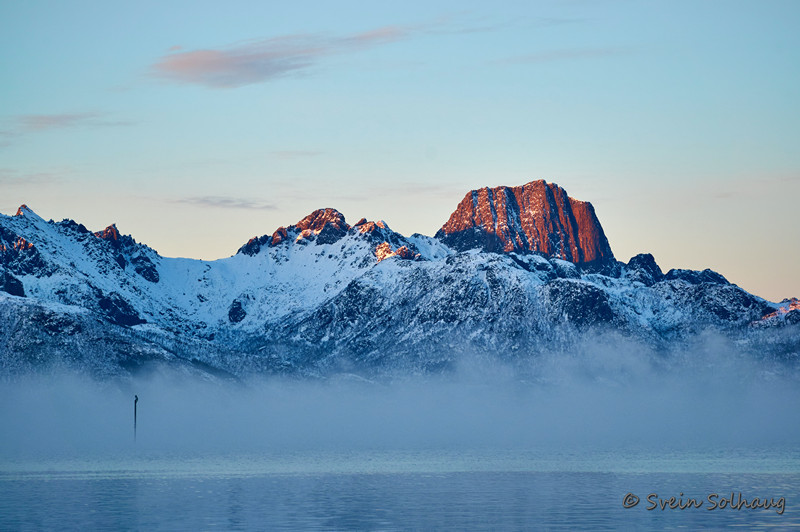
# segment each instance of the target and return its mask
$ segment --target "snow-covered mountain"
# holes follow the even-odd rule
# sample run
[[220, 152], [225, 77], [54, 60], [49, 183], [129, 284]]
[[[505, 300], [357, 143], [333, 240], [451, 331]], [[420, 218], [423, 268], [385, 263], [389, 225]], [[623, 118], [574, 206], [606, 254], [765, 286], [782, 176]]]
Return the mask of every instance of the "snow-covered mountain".
[[637, 255], [626, 264], [616, 261], [591, 204], [571, 199], [559, 186], [538, 181], [518, 187], [472, 190], [434, 238], [416, 234], [406, 237], [391, 230], [386, 223], [361, 220], [351, 227], [336, 209], [318, 209], [295, 224], [249, 240], [232, 257], [211, 261], [164, 257], [111, 226], [94, 234], [75, 221], [47, 222], [23, 205], [14, 216], [0, 216], [0, 372], [7, 375], [58, 367], [75, 368], [99, 376], [124, 374], [163, 364], [206, 375], [241, 376], [256, 372], [320, 375], [341, 372], [365, 374], [448, 371], [466, 354], [511, 362], [531, 360], [544, 351], [565, 351], [588, 335], [611, 334], [666, 352], [711, 329], [754, 353], [792, 361], [800, 354], [800, 303], [795, 299], [772, 303], [750, 294], [711, 271], [672, 270], [664, 274], [650, 254]]

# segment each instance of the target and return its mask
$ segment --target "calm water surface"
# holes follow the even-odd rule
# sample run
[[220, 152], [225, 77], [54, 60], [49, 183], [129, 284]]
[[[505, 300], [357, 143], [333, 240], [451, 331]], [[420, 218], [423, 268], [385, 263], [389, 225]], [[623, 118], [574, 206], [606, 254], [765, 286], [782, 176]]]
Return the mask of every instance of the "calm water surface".
[[[259, 529], [338, 530], [397, 530], [664, 529], [800, 529], [800, 447], [776, 449], [646, 450], [527, 449], [319, 450], [233, 453], [227, 452], [184, 453], [136, 449], [82, 456], [0, 458], [0, 530], [236, 530]], [[718, 508], [709, 512], [709, 493], [737, 501], [740, 492], [745, 500], [785, 498], [783, 514], [778, 509]], [[704, 504], [699, 508], [647, 510], [650, 493], [657, 499], [681, 498], [684, 506], [691, 497]], [[628, 492], [640, 497], [639, 505], [626, 509], [622, 504]]]

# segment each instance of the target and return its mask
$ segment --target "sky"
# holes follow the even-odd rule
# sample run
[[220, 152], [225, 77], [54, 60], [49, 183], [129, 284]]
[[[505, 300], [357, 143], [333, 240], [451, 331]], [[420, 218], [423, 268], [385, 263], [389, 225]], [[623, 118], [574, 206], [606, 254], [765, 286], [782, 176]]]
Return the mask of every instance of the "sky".
[[362, 217], [385, 221], [400, 234], [435, 234], [467, 191], [484, 186], [519, 185], [539, 178], [561, 185], [572, 197], [592, 202], [617, 259], [625, 261], [639, 252], [651, 252], [664, 271], [672, 268], [713, 269], [750, 292], [775, 301], [800, 294], [800, 224], [797, 220], [800, 180], [800, 2], [570, 0], [503, 2], [447, 1], [365, 2], [147, 1], [132, 2], [4, 0], [0, 12], [0, 212], [12, 215], [23, 202], [45, 219], [71, 218], [96, 231], [115, 222], [120, 231], [168, 256], [214, 259], [229, 256], [250, 238], [294, 223], [318, 207], [337, 207], [351, 224]]

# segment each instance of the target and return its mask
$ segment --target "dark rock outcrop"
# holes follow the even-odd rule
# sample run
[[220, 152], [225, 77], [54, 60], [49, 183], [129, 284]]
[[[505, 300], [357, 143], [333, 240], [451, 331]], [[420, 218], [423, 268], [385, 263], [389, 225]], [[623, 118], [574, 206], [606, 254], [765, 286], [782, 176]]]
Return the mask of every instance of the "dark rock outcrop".
[[[260, 237], [254, 237], [250, 239], [247, 243], [240, 247], [237, 253], [241, 253], [249, 256], [253, 256], [257, 255], [264, 245], [269, 243], [269, 241], [273, 238], [268, 235], [264, 235]], [[280, 228], [284, 229], [285, 232], [285, 228]]]
[[706, 269], [701, 271], [682, 269], [671, 269], [665, 276], [665, 280], [682, 280], [692, 284], [702, 284], [707, 283], [725, 285], [730, 284], [724, 276], [710, 269]]
[[14, 296], [25, 297], [24, 287], [21, 281], [11, 274], [5, 271], [0, 271], [0, 290]]
[[75, 232], [79, 235], [86, 235], [92, 233], [82, 224], [80, 224], [71, 219], [63, 219], [62, 221], [57, 223], [56, 225], [64, 229]]
[[[7, 229], [0, 227], [0, 265], [5, 266], [11, 273], [18, 275], [34, 275], [47, 276], [52, 275], [54, 270], [46, 265], [46, 263], [36, 246], [21, 236]], [[23, 206], [18, 213], [22, 212]], [[16, 214], [19, 216], [23, 214]]]
[[[161, 280], [156, 266], [148, 256], [143, 252], [146, 247], [139, 244], [129, 235], [121, 235], [114, 223], [103, 230], [93, 234], [107, 243], [115, 253], [114, 260], [123, 269], [127, 267], [128, 262], [133, 265], [134, 271], [146, 280], [153, 283], [157, 283]], [[122, 253], [127, 254], [130, 259], [126, 261], [125, 257]]]
[[231, 303], [228, 313], [228, 318], [231, 323], [238, 323], [244, 320], [247, 314], [243, 307], [242, 303], [238, 298]]
[[557, 279], [542, 286], [540, 290], [548, 318], [554, 323], [569, 323], [581, 329], [594, 325], [611, 323], [615, 319], [615, 314], [610, 305], [607, 293], [595, 286], [577, 280], [565, 279]]
[[130, 326], [141, 324], [146, 322], [138, 314], [131, 304], [118, 294], [113, 292], [112, 293], [103, 295], [101, 294], [98, 300], [98, 305], [109, 321], [115, 325]]
[[630, 259], [627, 265], [627, 276], [633, 281], [642, 282], [645, 286], [650, 286], [664, 279], [664, 274], [652, 255], [648, 253], [643, 253], [635, 256]]
[[539, 180], [515, 187], [499, 187], [474, 190], [467, 194], [445, 224], [436, 234], [436, 238], [453, 248], [462, 251], [476, 248], [499, 253], [515, 252], [519, 253], [538, 252], [547, 256], [561, 258], [577, 264], [609, 261], [613, 259], [613, 254], [592, 205], [569, 197], [564, 189], [554, 184]]

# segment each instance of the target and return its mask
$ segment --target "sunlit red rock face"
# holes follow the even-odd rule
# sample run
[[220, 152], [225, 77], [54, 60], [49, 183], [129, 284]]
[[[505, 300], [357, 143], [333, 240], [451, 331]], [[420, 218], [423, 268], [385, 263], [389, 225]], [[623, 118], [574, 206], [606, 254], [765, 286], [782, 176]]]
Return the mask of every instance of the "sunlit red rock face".
[[[297, 229], [300, 231], [300, 237], [305, 238], [315, 235], [318, 243], [332, 243], [345, 235], [350, 228], [342, 214], [335, 209], [329, 208], [316, 210], [301, 220], [295, 226], [289, 226], [288, 230]], [[270, 241], [270, 245], [277, 245], [288, 237], [288, 232], [286, 227], [280, 227], [273, 234]], [[255, 239], [251, 239], [250, 244]]]
[[302, 231], [309, 230], [317, 233], [323, 230], [329, 223], [335, 231], [347, 231], [350, 227], [345, 221], [344, 217], [337, 209], [328, 208], [316, 210], [298, 222], [295, 226]]
[[119, 240], [120, 234], [114, 223], [101, 231], [93, 233], [98, 237], [105, 240], [110, 240], [115, 241]]
[[539, 252], [575, 263], [587, 263], [613, 259], [613, 254], [591, 204], [570, 198], [564, 189], [555, 184], [539, 180], [515, 187], [484, 188], [472, 191], [465, 196], [447, 222], [436, 234], [436, 238], [458, 251], [478, 248], [494, 252]]

